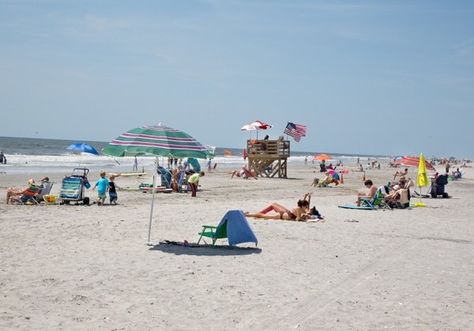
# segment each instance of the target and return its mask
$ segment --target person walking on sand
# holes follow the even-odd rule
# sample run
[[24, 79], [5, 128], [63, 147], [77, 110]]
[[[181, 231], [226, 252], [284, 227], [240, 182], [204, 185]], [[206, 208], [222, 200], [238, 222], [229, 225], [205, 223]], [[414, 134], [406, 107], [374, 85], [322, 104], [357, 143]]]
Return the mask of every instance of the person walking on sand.
[[201, 171], [200, 173], [195, 173], [188, 178], [188, 182], [190, 185], [192, 193], [191, 197], [196, 197], [199, 181], [200, 177], [202, 177], [206, 174], [205, 173]]
[[117, 193], [117, 189], [119, 189], [119, 187], [115, 184], [114, 179], [119, 176], [121, 175], [119, 174], [114, 174], [110, 176], [109, 181], [109, 194], [110, 204], [117, 205], [118, 196]]
[[98, 205], [104, 205], [104, 204], [109, 186], [109, 181], [106, 177], [106, 172], [101, 172], [100, 175], [101, 178], [97, 181], [93, 188], [94, 191], [97, 186], [98, 197], [97, 202]]

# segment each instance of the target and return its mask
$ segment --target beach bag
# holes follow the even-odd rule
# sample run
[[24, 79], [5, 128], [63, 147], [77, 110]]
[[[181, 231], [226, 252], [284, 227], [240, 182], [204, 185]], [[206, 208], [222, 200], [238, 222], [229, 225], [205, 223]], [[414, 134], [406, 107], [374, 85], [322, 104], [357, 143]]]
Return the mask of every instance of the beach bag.
[[310, 210], [311, 215], [318, 217], [318, 218], [322, 216], [321, 215], [318, 210], [317, 210], [315, 206], [313, 206]]

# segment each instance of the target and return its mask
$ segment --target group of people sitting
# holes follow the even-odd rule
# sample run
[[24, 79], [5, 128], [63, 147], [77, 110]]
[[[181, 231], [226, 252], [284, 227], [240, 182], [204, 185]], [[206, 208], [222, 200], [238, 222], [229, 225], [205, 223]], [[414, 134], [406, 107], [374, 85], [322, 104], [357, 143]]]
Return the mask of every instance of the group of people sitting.
[[310, 207], [311, 193], [306, 193], [303, 198], [297, 201], [297, 206], [291, 210], [277, 203], [273, 203], [259, 212], [255, 213], [246, 212], [245, 215], [249, 217], [259, 218], [263, 219], [276, 220], [303, 221], [307, 221], [312, 219], [319, 220], [325, 219], [324, 218], [315, 207], [316, 206]]
[[408, 180], [403, 176], [395, 183], [390, 183], [377, 187], [370, 179], [363, 181], [368, 191], [364, 193], [362, 192], [358, 192], [356, 203], [358, 207], [365, 201], [370, 201], [376, 204], [385, 204], [392, 208], [405, 208], [409, 207], [410, 199], [410, 187], [414, 186], [413, 180]]
[[29, 179], [27, 182], [27, 186], [23, 188], [19, 188], [11, 187], [7, 189], [6, 198], [6, 204], [14, 203], [25, 204], [36, 204], [42, 201], [43, 194], [48, 193], [44, 190], [50, 189], [52, 184], [47, 176], [40, 179], [40, 184], [36, 184], [35, 179]]

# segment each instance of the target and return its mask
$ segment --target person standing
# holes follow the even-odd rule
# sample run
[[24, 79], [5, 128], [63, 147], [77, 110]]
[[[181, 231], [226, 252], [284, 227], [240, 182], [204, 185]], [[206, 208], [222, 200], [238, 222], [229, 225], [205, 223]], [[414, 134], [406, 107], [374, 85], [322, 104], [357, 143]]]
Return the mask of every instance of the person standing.
[[110, 204], [116, 205], [118, 199], [117, 190], [119, 187], [115, 184], [114, 179], [119, 176], [121, 175], [119, 174], [115, 175], [111, 175], [109, 179], [109, 194]]
[[138, 164], [137, 155], [136, 157], [135, 155], [134, 160], [132, 171], [134, 172], [138, 172]]
[[206, 174], [205, 173], [201, 171], [200, 173], [195, 173], [191, 175], [188, 179], [188, 182], [191, 188], [192, 193], [191, 197], [196, 197], [199, 181], [200, 177], [202, 177]]
[[4, 151], [0, 151], [0, 164], [6, 164], [7, 162], [7, 160], [3, 152]]
[[101, 172], [100, 175], [101, 178], [97, 181], [93, 188], [94, 191], [97, 186], [98, 197], [97, 201], [98, 205], [104, 205], [108, 188], [109, 188], [109, 181], [106, 177], [106, 172]]

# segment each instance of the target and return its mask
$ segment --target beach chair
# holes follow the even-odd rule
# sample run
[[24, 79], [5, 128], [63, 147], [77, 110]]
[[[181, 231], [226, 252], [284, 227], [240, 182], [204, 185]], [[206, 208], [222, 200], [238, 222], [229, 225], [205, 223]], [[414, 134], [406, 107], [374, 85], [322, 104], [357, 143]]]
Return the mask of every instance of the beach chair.
[[385, 202], [383, 193], [382, 192], [380, 188], [378, 188], [375, 195], [372, 199], [361, 199], [361, 206], [366, 206], [373, 209], [380, 208], [384, 208], [391, 209], [389, 205]]
[[188, 192], [190, 188], [189, 189], [189, 185], [187, 181], [187, 175], [185, 171], [183, 170], [179, 172], [178, 177], [178, 183], [177, 181], [178, 187], [178, 192]]
[[432, 198], [438, 198], [436, 197], [441, 196], [444, 198], [448, 198], [449, 196], [447, 192], [445, 191], [445, 187], [448, 183], [448, 175], [440, 175], [434, 179], [432, 179], [431, 183], [431, 187], [429, 191]]
[[89, 173], [89, 169], [85, 168], [74, 168], [71, 175], [63, 178], [59, 198], [63, 204], [68, 204], [71, 202], [82, 202], [85, 204], [89, 204], [89, 198], [85, 196], [85, 188], [89, 188], [90, 184], [87, 178], [87, 174]]
[[46, 196], [50, 194], [53, 184], [53, 182], [46, 182], [43, 187], [42, 187], [38, 193], [34, 198], [36, 201], [36, 202], [40, 203], [44, 201], [45, 201], [44, 196]]
[[212, 245], [215, 246], [216, 241], [219, 239], [227, 239], [230, 246], [233, 246], [240, 243], [253, 242], [257, 245], [258, 241], [249, 224], [244, 214], [241, 210], [229, 210], [224, 216], [218, 225], [219, 226], [203, 225], [202, 231], [198, 233], [200, 236], [197, 243], [198, 245], [204, 236], [212, 240]]
[[227, 238], [227, 231], [226, 227], [222, 226], [221, 227], [209, 225], [202, 225], [203, 229], [202, 230], [199, 234], [200, 236], [198, 241], [197, 244], [199, 244], [203, 236], [204, 237], [211, 238], [212, 242], [213, 247], [218, 239], [223, 239]]
[[161, 180], [161, 185], [168, 189], [170, 189], [171, 188], [171, 184], [172, 176], [171, 172], [167, 169], [161, 166], [158, 166], [157, 169], [157, 173], [160, 174]]
[[83, 198], [83, 182], [82, 178], [78, 177], [66, 176], [68, 177], [63, 178], [60, 193], [60, 198], [63, 202], [67, 204], [73, 201], [81, 201]]
[[379, 208], [382, 209], [391, 209], [391, 207], [385, 202], [384, 197], [380, 188], [378, 189], [377, 189], [376, 193], [372, 199], [364, 199], [366, 198], [361, 199], [361, 201], [360, 206], [349, 204], [344, 205], [340, 205], [337, 207], [347, 209], [368, 210], [375, 210]]

